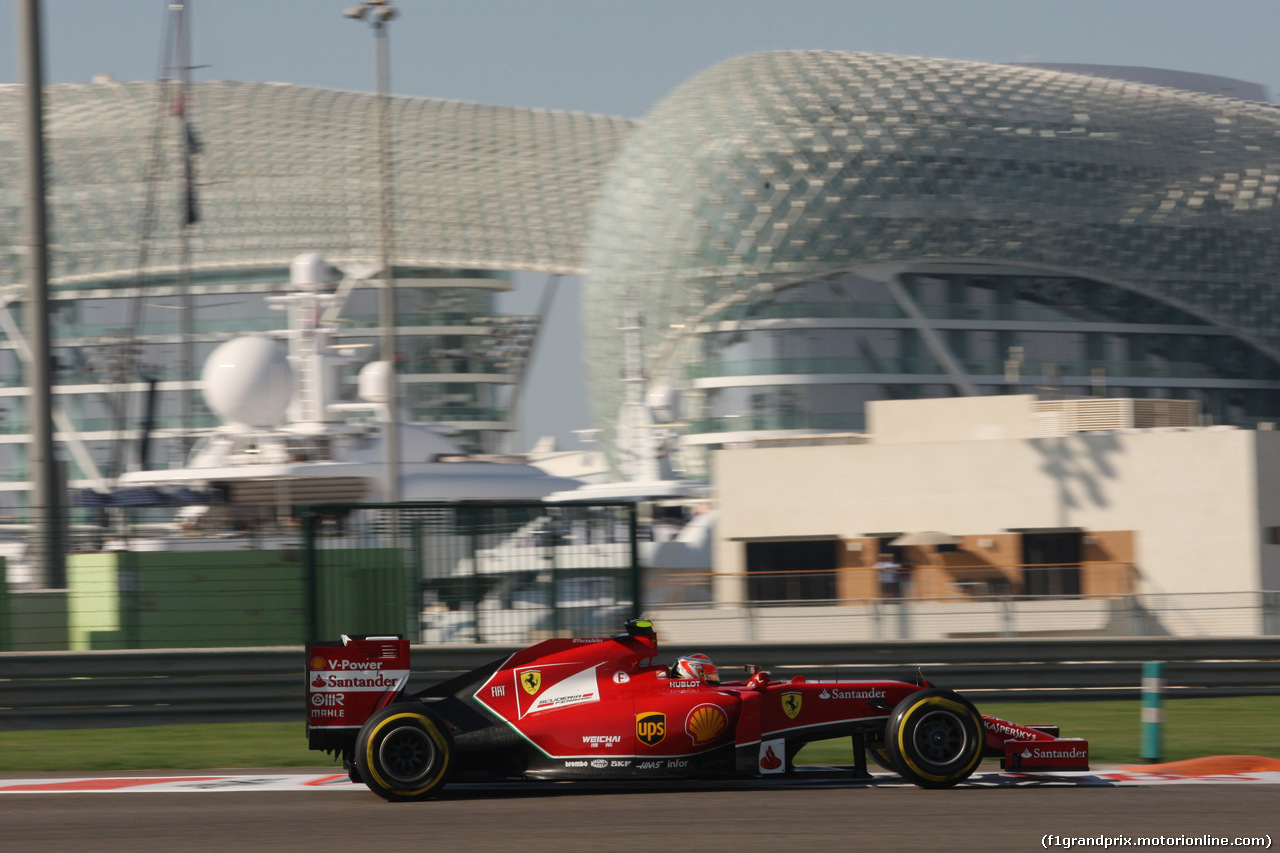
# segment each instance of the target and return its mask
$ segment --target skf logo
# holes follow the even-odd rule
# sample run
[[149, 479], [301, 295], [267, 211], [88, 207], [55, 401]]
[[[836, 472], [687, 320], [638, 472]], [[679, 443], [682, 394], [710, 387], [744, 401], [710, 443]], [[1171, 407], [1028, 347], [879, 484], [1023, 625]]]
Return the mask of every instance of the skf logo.
[[801, 693], [795, 692], [782, 693], [781, 701], [783, 710], [787, 717], [794, 720], [800, 713], [803, 697]]
[[700, 745], [712, 741], [723, 732], [728, 723], [727, 717], [724, 711], [716, 705], [705, 704], [697, 707], [692, 710], [686, 720], [685, 729], [695, 745]]
[[655, 746], [664, 740], [667, 729], [666, 714], [661, 712], [647, 712], [636, 715], [636, 729], [637, 737], [641, 742], [650, 747]]
[[541, 685], [541, 672], [536, 670], [526, 672], [521, 675], [519, 680], [522, 687], [528, 694], [533, 695], [537, 693]]

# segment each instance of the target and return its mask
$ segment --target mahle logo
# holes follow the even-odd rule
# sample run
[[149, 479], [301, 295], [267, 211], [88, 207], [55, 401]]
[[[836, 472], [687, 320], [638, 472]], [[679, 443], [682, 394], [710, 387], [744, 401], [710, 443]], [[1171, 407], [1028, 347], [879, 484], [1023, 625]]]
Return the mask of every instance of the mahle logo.
[[648, 746], [655, 746], [665, 739], [666, 731], [666, 714], [661, 712], [645, 712], [636, 715], [636, 730], [638, 739]]

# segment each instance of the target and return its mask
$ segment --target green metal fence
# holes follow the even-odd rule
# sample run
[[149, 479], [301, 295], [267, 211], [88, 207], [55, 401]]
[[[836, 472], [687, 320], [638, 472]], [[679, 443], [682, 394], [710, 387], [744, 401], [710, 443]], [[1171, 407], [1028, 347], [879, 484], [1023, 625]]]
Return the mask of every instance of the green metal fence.
[[423, 503], [417, 504], [308, 507], [303, 513], [304, 561], [310, 568], [308, 633], [314, 637], [333, 637], [341, 633], [402, 633], [419, 643], [485, 642], [519, 644], [546, 636], [608, 632], [637, 615], [640, 601], [636, 517], [634, 504]]
[[394, 505], [317, 505], [279, 514], [277, 528], [188, 535], [169, 525], [134, 528], [128, 536], [104, 536], [103, 530], [84, 526], [69, 531], [65, 589], [46, 589], [31, 583], [5, 583], [6, 576], [22, 578], [25, 572], [0, 570], [0, 651], [110, 650], [294, 645], [347, 633], [397, 633], [425, 643], [478, 642], [520, 644], [554, 634], [611, 632], [638, 613], [639, 579], [635, 508], [631, 504], [545, 505], [537, 503], [407, 504]]

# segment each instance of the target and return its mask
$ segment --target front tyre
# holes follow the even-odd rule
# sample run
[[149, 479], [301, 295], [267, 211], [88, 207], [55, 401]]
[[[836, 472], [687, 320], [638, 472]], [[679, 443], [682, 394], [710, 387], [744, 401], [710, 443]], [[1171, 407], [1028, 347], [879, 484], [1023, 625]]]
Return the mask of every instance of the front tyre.
[[355, 752], [355, 767], [362, 781], [375, 793], [390, 802], [427, 799], [445, 784], [452, 766], [452, 741], [442, 721], [421, 705], [404, 703], [390, 706], [374, 714], [365, 722], [358, 735]]
[[886, 730], [886, 750], [895, 770], [906, 779], [923, 788], [943, 788], [952, 787], [970, 776], [981, 763], [985, 738], [981, 717], [971, 703], [952, 691], [936, 689], [925, 689], [912, 694], [898, 703], [890, 717]]

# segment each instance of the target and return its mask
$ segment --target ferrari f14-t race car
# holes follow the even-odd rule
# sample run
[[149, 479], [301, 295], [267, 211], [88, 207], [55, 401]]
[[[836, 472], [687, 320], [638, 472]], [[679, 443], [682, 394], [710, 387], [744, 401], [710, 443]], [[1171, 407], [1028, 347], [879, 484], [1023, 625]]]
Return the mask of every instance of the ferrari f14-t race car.
[[1057, 727], [1020, 725], [980, 714], [966, 698], [924, 682], [878, 681], [777, 680], [749, 665], [744, 681], [720, 682], [716, 668], [704, 655], [690, 655], [669, 666], [658, 664], [657, 638], [650, 622], [637, 620], [612, 637], [546, 640], [500, 660], [414, 694], [405, 692], [410, 670], [408, 641], [398, 637], [343, 637], [341, 643], [314, 643], [307, 646], [308, 747], [341, 755], [349, 774], [389, 801], [431, 798], [449, 781], [652, 779], [756, 777], [795, 773], [795, 754], [809, 741], [850, 736], [854, 755], [851, 776], [867, 776], [865, 755], [917, 785], [929, 788], [952, 787], [972, 774], [985, 756], [999, 757], [1008, 770], [1088, 770], [1088, 742], [1058, 737]]

